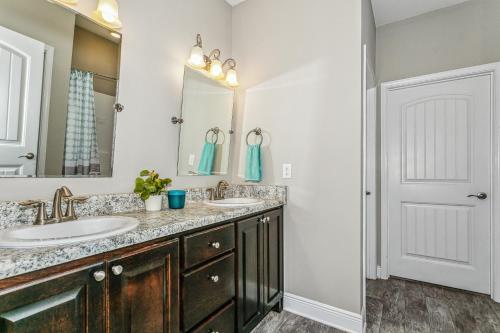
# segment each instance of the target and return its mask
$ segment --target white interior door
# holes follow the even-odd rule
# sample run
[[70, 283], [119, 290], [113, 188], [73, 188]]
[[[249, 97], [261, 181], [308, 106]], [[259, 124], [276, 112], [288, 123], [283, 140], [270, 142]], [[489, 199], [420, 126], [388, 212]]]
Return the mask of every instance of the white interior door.
[[[388, 274], [483, 293], [490, 293], [490, 228], [491, 146], [492, 86], [491, 75], [479, 75], [426, 83], [389, 90], [386, 96], [386, 114], [387, 184], [388, 188], [387, 207], [388, 235]], [[468, 197], [483, 192], [488, 198]]]
[[38, 41], [0, 26], [0, 176], [23, 176], [36, 174], [36, 165], [40, 112], [43, 77], [44, 51], [44, 44]]

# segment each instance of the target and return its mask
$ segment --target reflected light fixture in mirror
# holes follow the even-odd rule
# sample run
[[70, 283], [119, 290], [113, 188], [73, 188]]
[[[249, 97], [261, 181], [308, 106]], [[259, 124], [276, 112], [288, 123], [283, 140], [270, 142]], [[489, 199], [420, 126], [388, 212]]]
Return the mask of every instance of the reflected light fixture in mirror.
[[119, 15], [118, 4], [116, 0], [99, 0], [97, 10], [93, 12], [93, 17], [102, 23], [111, 28], [115, 29], [119, 29], [123, 26], [119, 19]]
[[[188, 64], [197, 69], [206, 71], [213, 78], [219, 80], [224, 80], [225, 84], [231, 87], [236, 87], [239, 85], [237, 77], [237, 73], [235, 69], [236, 65], [236, 61], [231, 58], [227, 59], [223, 64], [220, 60], [220, 50], [216, 49], [210, 52], [209, 56], [205, 55], [202, 48], [202, 42], [201, 35], [197, 34], [197, 43], [192, 47], [190, 56], [188, 60]], [[224, 75], [224, 67], [229, 66], [228, 71]]]
[[54, 3], [58, 3], [70, 5], [76, 5], [78, 2], [78, 0], [49, 0], [49, 2]]

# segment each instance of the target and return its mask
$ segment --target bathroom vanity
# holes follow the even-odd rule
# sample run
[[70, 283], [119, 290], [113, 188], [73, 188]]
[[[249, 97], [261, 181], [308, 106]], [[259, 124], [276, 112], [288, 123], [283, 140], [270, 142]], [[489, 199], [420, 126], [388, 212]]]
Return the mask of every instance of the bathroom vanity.
[[[190, 204], [184, 211], [163, 211], [159, 213], [136, 212], [123, 215], [136, 217], [141, 223], [136, 231], [108, 239], [57, 247], [54, 252], [54, 259], [66, 253], [65, 263], [52, 265], [49, 251], [33, 249], [1, 249], [0, 255], [18, 254], [16, 264], [22, 265], [31, 260], [21, 275], [14, 267], [12, 271], [0, 272], [7, 276], [0, 280], [0, 332], [74, 332], [112, 332], [250, 332], [270, 310], [281, 311], [283, 296], [283, 207], [281, 202], [266, 200], [260, 205], [249, 208], [218, 208], [199, 203]], [[90, 251], [84, 258], [72, 259], [82, 249]], [[102, 253], [89, 255], [93, 251]]]

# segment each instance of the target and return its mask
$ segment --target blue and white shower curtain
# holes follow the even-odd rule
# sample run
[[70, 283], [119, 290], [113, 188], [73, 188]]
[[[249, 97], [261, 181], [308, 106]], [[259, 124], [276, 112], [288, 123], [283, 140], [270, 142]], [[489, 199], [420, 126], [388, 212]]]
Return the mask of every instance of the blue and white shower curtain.
[[70, 76], [68, 107], [66, 130], [63, 173], [65, 175], [100, 175], [100, 165], [97, 142], [93, 78], [93, 73], [72, 69]]

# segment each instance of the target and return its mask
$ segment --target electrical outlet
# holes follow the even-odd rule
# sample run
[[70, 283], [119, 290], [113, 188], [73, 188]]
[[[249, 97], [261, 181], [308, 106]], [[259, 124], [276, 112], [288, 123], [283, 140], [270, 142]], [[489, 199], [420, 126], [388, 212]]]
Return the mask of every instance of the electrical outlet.
[[288, 179], [292, 178], [292, 165], [290, 164], [283, 164], [282, 167], [282, 178], [284, 179]]
[[191, 154], [189, 155], [188, 164], [190, 166], [194, 166], [195, 160], [195, 154]]

